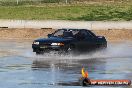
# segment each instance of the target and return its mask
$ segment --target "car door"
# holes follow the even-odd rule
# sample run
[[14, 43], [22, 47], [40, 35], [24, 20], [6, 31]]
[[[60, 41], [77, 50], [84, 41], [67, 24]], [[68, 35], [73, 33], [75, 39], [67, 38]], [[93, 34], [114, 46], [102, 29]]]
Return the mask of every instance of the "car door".
[[81, 30], [79, 35], [81, 36], [79, 40], [78, 38], [78, 41], [77, 46], [79, 50], [87, 50], [95, 47], [96, 45], [96, 37], [92, 34], [90, 34], [92, 33], [87, 30]]
[[86, 42], [86, 46], [87, 44], [86, 48], [91, 49], [92, 48], [96, 48], [97, 44], [97, 39], [96, 35], [91, 32], [92, 31], [86, 30], [85, 29], [86, 36], [85, 40]]
[[85, 50], [85, 49], [87, 45], [86, 43], [87, 43], [86, 37], [87, 37], [86, 31], [82, 30], [81, 30], [77, 33], [77, 37], [76, 37], [78, 41], [76, 44], [77, 49], [80, 51], [81, 50]]

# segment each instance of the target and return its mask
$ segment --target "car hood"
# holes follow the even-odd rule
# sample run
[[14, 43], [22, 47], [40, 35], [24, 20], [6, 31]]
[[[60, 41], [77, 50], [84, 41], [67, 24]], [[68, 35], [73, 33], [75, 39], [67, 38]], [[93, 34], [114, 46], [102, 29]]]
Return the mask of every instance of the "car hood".
[[55, 37], [52, 37], [48, 38], [43, 38], [35, 40], [37, 42], [42, 42], [51, 43], [56, 42], [54, 43], [61, 42], [67, 42], [73, 40], [75, 38], [65, 38]]

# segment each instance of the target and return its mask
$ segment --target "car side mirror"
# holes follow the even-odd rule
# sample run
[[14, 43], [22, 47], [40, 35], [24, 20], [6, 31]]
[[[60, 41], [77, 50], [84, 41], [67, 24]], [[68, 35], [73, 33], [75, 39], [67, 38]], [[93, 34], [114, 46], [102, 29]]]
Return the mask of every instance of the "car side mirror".
[[52, 34], [48, 34], [48, 36], [47, 34], [48, 38], [52, 36]]

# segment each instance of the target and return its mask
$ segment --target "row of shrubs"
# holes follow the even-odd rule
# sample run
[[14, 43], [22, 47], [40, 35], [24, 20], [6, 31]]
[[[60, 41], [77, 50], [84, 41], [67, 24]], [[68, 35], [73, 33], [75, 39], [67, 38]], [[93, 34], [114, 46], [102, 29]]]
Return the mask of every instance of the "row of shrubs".
[[118, 3], [122, 2], [120, 3], [128, 2], [132, 2], [132, 0], [0, 0], [0, 6], [9, 6], [22, 5], [35, 5], [47, 3], [78, 3], [76, 2], [80, 3], [78, 2], [85, 3], [88, 2], [86, 3], [91, 2], [120, 2]]
[[65, 1], [67, 0], [20, 0], [16, 1], [18, 0], [8, 1], [3, 1], [5, 0], [1, 1], [0, 0], [0, 5], [3, 6], [8, 6], [21, 5], [35, 5], [47, 3], [67, 3], [65, 2], [69, 3], [71, 1], [69, 0]]

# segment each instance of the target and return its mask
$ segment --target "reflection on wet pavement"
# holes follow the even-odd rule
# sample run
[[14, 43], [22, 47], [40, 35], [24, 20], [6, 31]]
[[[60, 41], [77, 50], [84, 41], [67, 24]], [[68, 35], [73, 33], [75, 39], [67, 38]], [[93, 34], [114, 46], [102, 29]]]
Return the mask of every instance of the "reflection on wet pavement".
[[[56, 87], [56, 88], [64, 86], [63, 87], [63, 88], [67, 87], [72, 88], [79, 88], [82, 86], [79, 86], [78, 81], [81, 76], [81, 72], [80, 71], [83, 65], [87, 71], [88, 70], [90, 78], [93, 79], [128, 79], [132, 80], [132, 63], [131, 65], [132, 59], [132, 53], [131, 55], [132, 49], [132, 42], [118, 43], [111, 43], [109, 44], [107, 49], [106, 50], [98, 51], [93, 53], [82, 55], [76, 55], [78, 56], [70, 55], [60, 55], [62, 56], [52, 54], [51, 52], [50, 54], [38, 55], [38, 56], [33, 53], [31, 47], [32, 42], [30, 41], [13, 41], [9, 40], [11, 41], [1, 41], [0, 44], [0, 86], [3, 88], [49, 88], [47, 87], [52, 88]], [[93, 86], [97, 88], [103, 88], [98, 86]], [[125, 87], [117, 87], [120, 88], [127, 88]], [[108, 88], [112, 88], [114, 87], [110, 87]]]

